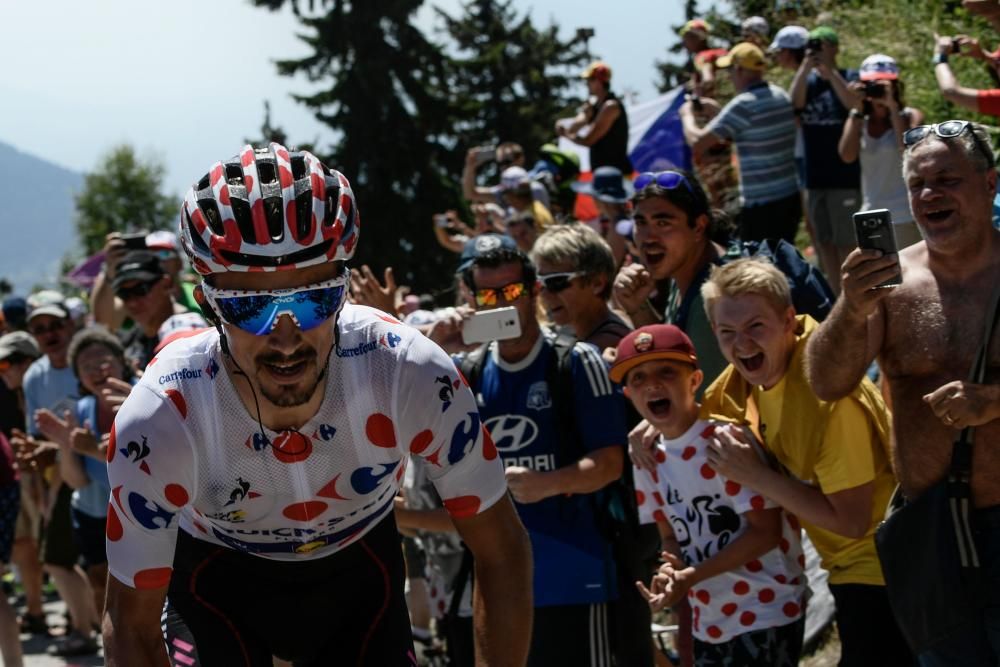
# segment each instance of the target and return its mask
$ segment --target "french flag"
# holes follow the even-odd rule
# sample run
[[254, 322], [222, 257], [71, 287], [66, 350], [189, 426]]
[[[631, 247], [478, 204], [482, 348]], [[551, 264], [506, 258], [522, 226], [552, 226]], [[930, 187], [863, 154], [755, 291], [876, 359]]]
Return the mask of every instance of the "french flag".
[[[649, 171], [655, 172], [675, 168], [691, 170], [691, 152], [684, 139], [682, 127], [678, 112], [685, 99], [685, 90], [679, 86], [650, 101], [626, 106], [629, 123], [628, 153], [631, 161], [637, 173]], [[560, 150], [577, 154], [580, 159], [580, 180], [585, 182], [591, 180], [591, 170], [589, 162], [589, 149], [560, 137], [559, 144]], [[573, 211], [576, 219], [583, 221], [595, 219], [598, 213], [591, 196], [579, 194]]]

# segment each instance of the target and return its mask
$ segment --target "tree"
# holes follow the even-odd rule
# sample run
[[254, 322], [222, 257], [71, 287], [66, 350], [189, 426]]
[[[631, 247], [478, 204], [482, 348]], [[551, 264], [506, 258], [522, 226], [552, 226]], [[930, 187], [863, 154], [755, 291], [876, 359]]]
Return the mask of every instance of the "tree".
[[162, 191], [165, 168], [157, 159], [140, 159], [130, 145], [124, 144], [114, 148], [101, 159], [96, 169], [85, 176], [82, 191], [75, 197], [76, 217], [75, 224], [86, 255], [92, 254], [103, 248], [107, 233], [172, 228], [176, 223], [179, 199], [175, 196], [166, 196]]
[[511, 0], [473, 0], [462, 5], [463, 15], [454, 18], [440, 9], [436, 10], [457, 51], [450, 61], [449, 85], [456, 113], [454, 126], [458, 147], [462, 149], [482, 143], [515, 141], [524, 147], [529, 157], [543, 144], [554, 139], [553, 125], [555, 120], [581, 101], [579, 95], [587, 91], [576, 75], [589, 58], [585, 34], [579, 32], [570, 40], [560, 40], [558, 26], [553, 23], [541, 31], [533, 26], [529, 15], [518, 17]]
[[[352, 181], [362, 222], [362, 239], [354, 262], [394, 267], [397, 277], [421, 290], [449, 279], [455, 261], [438, 247], [431, 228], [432, 214], [454, 205], [458, 191], [457, 177], [445, 164], [453, 160], [449, 101], [445, 92], [446, 60], [440, 46], [429, 41], [411, 22], [421, 0], [387, 0], [376, 3], [346, 0], [319, 0], [317, 13], [307, 16], [298, 2], [289, 0], [306, 30], [299, 36], [313, 52], [303, 59], [278, 61], [278, 71], [287, 76], [302, 74], [321, 88], [312, 95], [295, 95], [295, 99], [312, 109], [319, 120], [332, 128], [339, 140], [326, 154], [319, 155], [328, 165], [343, 172]], [[256, 5], [275, 10], [284, 5], [286, 0], [254, 0]]]

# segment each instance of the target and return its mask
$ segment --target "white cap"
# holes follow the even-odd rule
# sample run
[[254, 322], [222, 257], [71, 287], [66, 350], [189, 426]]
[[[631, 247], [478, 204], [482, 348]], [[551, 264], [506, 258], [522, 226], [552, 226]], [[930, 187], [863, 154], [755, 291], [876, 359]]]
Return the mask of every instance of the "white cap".
[[531, 179], [528, 173], [523, 167], [517, 166], [511, 166], [504, 170], [501, 175], [500, 187], [502, 191], [512, 190], [524, 184], [530, 183]]
[[860, 81], [893, 80], [898, 79], [899, 75], [899, 68], [896, 60], [889, 56], [884, 54], [874, 54], [867, 57], [862, 63], [859, 70], [859, 77]]
[[790, 25], [784, 27], [779, 30], [769, 48], [769, 51], [775, 51], [781, 49], [805, 49], [809, 38], [809, 32], [802, 26]]
[[176, 234], [168, 231], [164, 231], [160, 230], [149, 233], [145, 239], [147, 248], [154, 249], [161, 249], [172, 250], [181, 255], [181, 246]]
[[751, 16], [743, 21], [741, 25], [741, 29], [743, 33], [753, 33], [766, 38], [769, 33], [769, 25], [766, 19], [760, 16]]

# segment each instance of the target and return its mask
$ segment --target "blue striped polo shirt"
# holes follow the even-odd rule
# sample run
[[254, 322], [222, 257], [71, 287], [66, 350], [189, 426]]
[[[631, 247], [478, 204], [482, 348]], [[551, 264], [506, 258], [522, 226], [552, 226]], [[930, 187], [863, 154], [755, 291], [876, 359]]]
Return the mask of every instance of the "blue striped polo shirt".
[[739, 164], [741, 205], [754, 206], [778, 200], [797, 192], [798, 187], [794, 157], [796, 130], [793, 108], [788, 94], [778, 86], [762, 81], [734, 97], [708, 125], [707, 130], [735, 144]]

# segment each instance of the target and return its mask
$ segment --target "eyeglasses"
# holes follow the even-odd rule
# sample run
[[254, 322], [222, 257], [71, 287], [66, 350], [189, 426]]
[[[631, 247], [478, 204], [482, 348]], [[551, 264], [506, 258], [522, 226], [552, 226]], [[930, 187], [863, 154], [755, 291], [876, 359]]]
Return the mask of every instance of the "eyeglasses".
[[970, 121], [960, 120], [950, 120], [938, 124], [917, 126], [908, 130], [903, 133], [903, 145], [908, 149], [918, 143], [932, 133], [943, 139], [958, 137], [968, 129], [977, 148], [987, 160], [991, 169], [995, 164], [995, 159], [992, 150], [985, 146], [974, 130]]
[[509, 303], [516, 300], [526, 293], [527, 288], [524, 282], [519, 281], [510, 283], [498, 288], [484, 288], [476, 289], [474, 296], [478, 307], [496, 306], [502, 294], [503, 302]]
[[296, 288], [257, 291], [251, 290], [222, 290], [203, 283], [202, 288], [208, 302], [226, 322], [254, 335], [267, 335], [273, 330], [281, 316], [289, 315], [300, 331], [307, 331], [319, 326], [338, 313], [346, 300], [350, 275], [346, 266], [341, 274], [332, 279]]
[[140, 298], [146, 296], [154, 288], [158, 281], [148, 281], [146, 282], [140, 282], [128, 287], [121, 287], [115, 291], [116, 296], [123, 301], [126, 301], [135, 298]]
[[47, 334], [60, 332], [66, 323], [62, 320], [58, 320], [47, 326], [35, 326], [28, 329], [30, 334], [35, 337], [42, 336]]
[[572, 279], [586, 275], [585, 271], [575, 271], [573, 272], [563, 272], [544, 274], [539, 274], [538, 278], [544, 288], [551, 293], [557, 293], [567, 289], [570, 285]]
[[168, 249], [157, 249], [153, 251], [157, 258], [161, 261], [168, 261], [179, 257], [178, 253], [172, 250]]
[[653, 183], [665, 189], [672, 190], [683, 184], [689, 192], [692, 192], [692, 188], [686, 177], [682, 173], [670, 170], [655, 172], [645, 172], [640, 174], [634, 181], [634, 187], [637, 192], [644, 189]]

